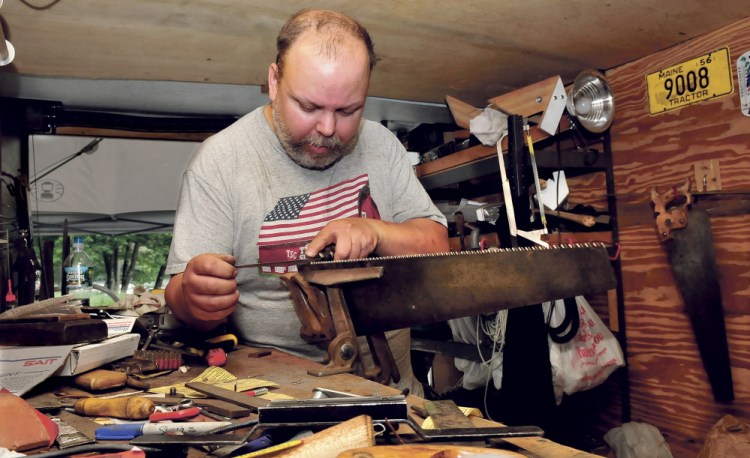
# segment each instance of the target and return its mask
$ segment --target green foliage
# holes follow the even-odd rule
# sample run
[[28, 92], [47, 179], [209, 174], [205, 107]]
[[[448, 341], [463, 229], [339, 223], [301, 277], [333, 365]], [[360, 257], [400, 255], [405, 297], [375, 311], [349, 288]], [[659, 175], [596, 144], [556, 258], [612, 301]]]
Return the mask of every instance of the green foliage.
[[[83, 235], [85, 250], [92, 260], [94, 272], [94, 283], [106, 285], [105, 253], [114, 256], [116, 248], [119, 250], [117, 266], [118, 276], [115, 280], [116, 289], [119, 288], [122, 278], [126, 252], [128, 257], [126, 262], [130, 263], [130, 252], [137, 241], [139, 246], [135, 267], [132, 273], [131, 283], [135, 285], [142, 284], [151, 289], [165, 286], [168, 276], [164, 277], [161, 285], [154, 285], [161, 266], [166, 264], [172, 237], [172, 233], [150, 233], [146, 234], [134, 234], [119, 236], [95, 235]], [[62, 237], [42, 237], [42, 241], [51, 239], [55, 242], [53, 258], [54, 271], [59, 273], [62, 265]], [[55, 274], [55, 289], [59, 290], [60, 280], [59, 275]], [[39, 247], [41, 243], [37, 246], [37, 255], [40, 251]], [[130, 245], [130, 251], [126, 248]]]

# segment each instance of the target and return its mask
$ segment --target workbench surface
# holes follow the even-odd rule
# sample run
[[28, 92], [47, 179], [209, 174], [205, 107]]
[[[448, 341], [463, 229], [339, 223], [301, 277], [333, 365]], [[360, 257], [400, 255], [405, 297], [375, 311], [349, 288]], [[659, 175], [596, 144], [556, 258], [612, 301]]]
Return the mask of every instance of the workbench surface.
[[[307, 374], [308, 369], [322, 367], [318, 363], [274, 350], [268, 356], [257, 358], [248, 355], [261, 349], [240, 346], [228, 354], [228, 361], [224, 368], [238, 378], [257, 378], [277, 383], [279, 387], [275, 391], [300, 399], [311, 399], [313, 388], [320, 387], [367, 396], [376, 395], [398, 395], [400, 391], [351, 374], [340, 374], [323, 377], [317, 377]], [[521, 449], [519, 452], [533, 457], [572, 458], [594, 457], [598, 456], [584, 452], [538, 437], [506, 439], [506, 441]], [[185, 373], [178, 371], [150, 380], [151, 386], [156, 387], [191, 381], [205, 370], [206, 366], [195, 366]], [[97, 425], [88, 418], [61, 410], [58, 416], [64, 421], [93, 439]], [[472, 417], [472, 420], [477, 427], [485, 426], [501, 426], [497, 423]], [[425, 400], [411, 395], [406, 399], [409, 405], [421, 405]], [[191, 448], [188, 457], [202, 457], [206, 454], [197, 449]], [[233, 420], [238, 422], [250, 418]], [[405, 424], [400, 427], [409, 429]]]

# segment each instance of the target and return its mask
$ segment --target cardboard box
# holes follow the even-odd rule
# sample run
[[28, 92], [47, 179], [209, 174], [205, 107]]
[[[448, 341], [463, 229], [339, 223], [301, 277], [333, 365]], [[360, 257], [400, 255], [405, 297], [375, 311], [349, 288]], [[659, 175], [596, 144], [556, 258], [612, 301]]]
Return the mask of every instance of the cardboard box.
[[65, 376], [70, 376], [79, 374], [99, 367], [105, 364], [124, 358], [133, 356], [138, 346], [140, 335], [136, 333], [128, 333], [118, 335], [96, 343], [82, 345], [73, 348], [58, 372], [54, 375]]
[[59, 346], [0, 346], [0, 387], [8, 390], [17, 396], [21, 396], [48, 378], [61, 368], [72, 350], [73, 345], [63, 345]]

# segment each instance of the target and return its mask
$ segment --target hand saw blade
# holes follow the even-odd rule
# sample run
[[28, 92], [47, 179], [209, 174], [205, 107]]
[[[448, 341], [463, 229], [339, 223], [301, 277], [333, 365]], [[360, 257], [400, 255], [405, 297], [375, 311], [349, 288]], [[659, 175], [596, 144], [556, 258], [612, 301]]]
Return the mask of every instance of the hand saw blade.
[[579, 244], [548, 248], [539, 247], [360, 259], [343, 261], [313, 262], [300, 267], [300, 274], [306, 279], [316, 276], [310, 273], [328, 269], [348, 269], [382, 267], [382, 277], [341, 284], [351, 318], [358, 335], [363, 335], [443, 321], [450, 319], [495, 312], [500, 310], [582, 295], [603, 292], [616, 287], [614, 272], [605, 247], [600, 244]]
[[672, 239], [666, 241], [665, 245], [675, 281], [685, 304], [685, 311], [689, 318], [714, 397], [717, 402], [730, 402], [734, 400], [733, 383], [720, 285], [709, 215], [702, 211], [693, 208], [687, 215], [687, 226], [671, 232]]

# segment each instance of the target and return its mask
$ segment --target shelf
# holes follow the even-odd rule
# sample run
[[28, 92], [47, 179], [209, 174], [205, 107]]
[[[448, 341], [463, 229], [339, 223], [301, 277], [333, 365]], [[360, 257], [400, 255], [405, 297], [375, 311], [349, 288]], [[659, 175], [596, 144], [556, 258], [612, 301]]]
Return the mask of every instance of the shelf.
[[[546, 136], [532, 137], [538, 178], [546, 178], [551, 171], [564, 170], [566, 178], [581, 177], [574, 184], [581, 183], [585, 195], [590, 197], [589, 187], [605, 187], [606, 213], [594, 215], [596, 222], [595, 227], [587, 227], [577, 218], [554, 211], [546, 212], [549, 228], [556, 228], [561, 231], [543, 235], [542, 239], [550, 245], [600, 243], [606, 247], [617, 283], [615, 288], [594, 297], [599, 307], [607, 307], [610, 330], [615, 331], [625, 352], [624, 294], [622, 289], [617, 210], [611, 164], [611, 145], [608, 133], [596, 134], [563, 128], [553, 137]], [[515, 192], [516, 188], [527, 190], [534, 182], [526, 141], [512, 141], [510, 154], [506, 153], [508, 146], [505, 137], [499, 148], [503, 154], [498, 158], [498, 148], [479, 145], [419, 165], [415, 168], [418, 178], [433, 200], [455, 201], [461, 198], [475, 199], [503, 197], [499, 160], [503, 160], [507, 171], [511, 190], [509, 196], [515, 207], [515, 220], [530, 228], [518, 227], [525, 230], [540, 228], [539, 217], [531, 223], [530, 213], [535, 211], [527, 206], [527, 192]], [[480, 230], [492, 230], [498, 247], [529, 247], [532, 242], [511, 234], [504, 214], [493, 229], [485, 224]], [[621, 386], [624, 406], [623, 418], [629, 420], [629, 387], [626, 376]], [[520, 326], [541, 324], [530, 315], [515, 314], [514, 319]], [[522, 134], [518, 124], [514, 118], [513, 127], [517, 140]], [[451, 239], [451, 250], [461, 249], [455, 237]], [[452, 348], [438, 348], [433, 344], [435, 351], [456, 351]], [[600, 194], [595, 194], [596, 202], [600, 203]], [[599, 217], [609, 216], [608, 221]], [[602, 174], [605, 184], [601, 186]], [[518, 163], [509, 164], [511, 160]]]
[[[499, 165], [496, 148], [478, 145], [462, 151], [416, 166], [416, 172], [424, 188], [428, 191], [484, 176], [491, 175], [497, 176], [499, 181]], [[535, 153], [538, 169], [564, 169], [569, 177], [577, 174], [606, 170], [606, 159], [603, 152], [588, 151], [584, 153], [578, 153], [564, 152], [558, 155], [556, 151], [541, 149]]]

